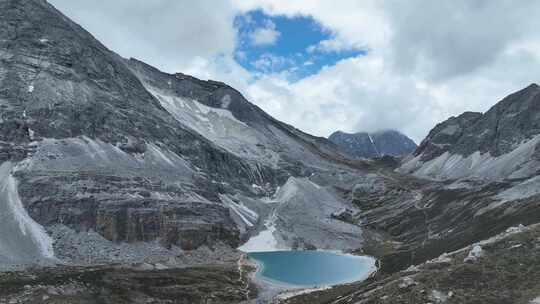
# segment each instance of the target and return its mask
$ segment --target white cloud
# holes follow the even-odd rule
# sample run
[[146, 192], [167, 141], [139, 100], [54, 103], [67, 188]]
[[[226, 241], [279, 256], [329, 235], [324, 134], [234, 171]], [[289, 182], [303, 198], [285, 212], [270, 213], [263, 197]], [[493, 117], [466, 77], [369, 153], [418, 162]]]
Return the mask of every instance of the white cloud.
[[249, 37], [252, 45], [259, 46], [272, 45], [276, 43], [278, 39], [281, 34], [280, 32], [276, 30], [276, 26], [271, 20], [266, 20], [264, 26], [256, 29], [250, 33]]
[[236, 32], [233, 26], [233, 21], [237, 11], [228, 1], [201, 0], [197, 1], [175, 0], [117, 0], [113, 1], [107, 0], [82, 1], [64, 0], [49, 0], [49, 2], [80, 24], [104, 44], [124, 57], [135, 57], [166, 71], [173, 72], [185, 70], [200, 57], [209, 59], [222, 54], [229, 54], [234, 51], [236, 39]]
[[436, 106], [426, 107], [425, 101], [432, 99], [432, 92], [417, 89], [415, 79], [408, 77], [400, 77], [392, 73], [381, 58], [367, 56], [343, 60], [336, 65], [325, 69], [319, 74], [303, 79], [295, 83], [290, 83], [280, 75], [274, 75], [262, 78], [248, 87], [247, 92], [248, 96], [259, 103], [268, 112], [304, 130], [308, 130], [313, 133], [327, 135], [338, 129], [350, 132], [360, 130], [374, 131], [383, 127], [400, 129], [419, 138], [416, 129], [430, 129], [442, 115], [426, 119], [419, 123], [416, 117], [429, 115], [431, 110]]
[[517, 56], [512, 52], [508, 52], [491, 65], [480, 69], [472, 75], [453, 78], [444, 82], [431, 82], [411, 74], [402, 73], [383, 57], [374, 53], [369, 56], [347, 59], [324, 69], [318, 74], [294, 83], [289, 82], [281, 75], [270, 75], [259, 80], [244, 89], [248, 97], [256, 102], [272, 115], [311, 133], [326, 136], [338, 129], [351, 132], [360, 130], [371, 131], [388, 128], [393, 128], [403, 131], [419, 143], [435, 125], [451, 116], [467, 111], [485, 111], [505, 96], [524, 87], [534, 80], [540, 78], [540, 74], [526, 66], [538, 66], [540, 62], [528, 51], [521, 50], [521, 54]]
[[337, 129], [352, 131], [394, 128], [404, 131], [419, 142], [436, 123], [467, 110], [485, 111], [505, 96], [534, 82], [540, 81], [540, 34], [537, 30], [540, 19], [527, 17], [539, 15], [540, 3], [536, 1], [473, 1], [459, 0], [440, 3], [427, 0], [399, 1], [341, 1], [337, 6], [329, 1], [239, 0], [241, 9], [248, 10], [257, 7], [270, 14], [303, 15], [312, 16], [331, 31], [334, 38], [311, 47], [311, 51], [321, 52], [365, 48], [369, 50], [368, 56], [346, 60], [323, 70], [318, 74], [297, 83], [288, 83], [271, 75], [253, 84], [249, 91], [250, 97], [273, 115], [314, 134], [327, 135]]
[[459, 0], [438, 2], [425, 0], [414, 0], [405, 2], [392, 0], [383, 2], [388, 24], [392, 30], [389, 36], [389, 50], [393, 53], [390, 58], [403, 73], [415, 72], [432, 79], [442, 81], [452, 77], [457, 77], [474, 72], [483, 67], [493, 64], [506, 50], [522, 38], [531, 39], [538, 41], [539, 37], [537, 29], [540, 24], [540, 20], [528, 16], [537, 16], [540, 12], [540, 2], [527, 0], [518, 2], [505, 0], [487, 1], [477, 1]]
[[295, 65], [295, 61], [291, 58], [281, 56], [277, 56], [269, 53], [264, 53], [257, 59], [251, 63], [254, 68], [258, 71], [267, 74], [281, 71], [294, 65]]
[[311, 16], [320, 23], [323, 28], [332, 33], [335, 38], [343, 42], [343, 46], [349, 49], [363, 49], [366, 45], [375, 48], [386, 43], [390, 30], [384, 11], [377, 0], [366, 0], [360, 1], [356, 0], [324, 1], [300, 0], [293, 1], [287, 0], [232, 0], [235, 6], [242, 11], [247, 11], [255, 9], [263, 9], [266, 13], [276, 15], [285, 15], [291, 17], [300, 15], [305, 16]]
[[[140, 0], [86, 1], [51, 0], [111, 48], [124, 56], [138, 57], [167, 71], [181, 71], [202, 78], [211, 78], [227, 82], [241, 91], [251, 100], [277, 118], [316, 135], [327, 135], [335, 130], [355, 131], [396, 128], [420, 141], [437, 122], [467, 110], [484, 111], [506, 95], [540, 80], [540, 19], [534, 17], [540, 14], [540, 2], [532, 0], [514, 1], [505, 0], [481, 1], [456, 0], [441, 3], [428, 0], [397, 1], [358, 0], [326, 1], [296, 0], [238, 0], [218, 1], [156, 0], [151, 2]], [[347, 59], [325, 68], [317, 74], [295, 82], [290, 82], [287, 72], [277, 72], [276, 66], [290, 60], [269, 54], [256, 63], [266, 74], [256, 78], [232, 59], [235, 46], [239, 41], [233, 25], [234, 16], [238, 13], [259, 8], [270, 15], [311, 16], [333, 37], [312, 47], [317, 52], [357, 49], [368, 49], [368, 56]], [[274, 33], [257, 41], [261, 43], [275, 43], [279, 35]], [[274, 25], [265, 24], [262, 28], [277, 31]]]
[[[322, 40], [316, 44], [310, 46], [305, 50], [309, 53], [319, 52], [324, 53], [347, 51], [358, 49], [360, 48], [351, 45], [347, 42], [342, 39], [336, 38], [330, 39]], [[367, 45], [361, 48], [367, 48]]]

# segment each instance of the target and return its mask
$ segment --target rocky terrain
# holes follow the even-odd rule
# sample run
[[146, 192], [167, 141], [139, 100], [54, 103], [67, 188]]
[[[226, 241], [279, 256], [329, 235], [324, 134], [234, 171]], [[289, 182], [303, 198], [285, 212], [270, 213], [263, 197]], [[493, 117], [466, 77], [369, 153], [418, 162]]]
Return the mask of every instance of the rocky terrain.
[[484, 114], [480, 113], [467, 112], [457, 117], [453, 117], [435, 127], [415, 152], [413, 157], [402, 166], [401, 171], [432, 179], [453, 179], [468, 178], [494, 181], [509, 178], [515, 179], [532, 177], [537, 174], [539, 164], [536, 149], [539, 140], [538, 135], [540, 131], [538, 123], [539, 113], [540, 87], [534, 83], [530, 86], [505, 98]]
[[242, 273], [236, 267], [226, 266], [213, 266], [167, 269], [149, 269], [142, 266], [138, 268], [129, 268], [98, 266], [94, 267], [61, 267], [47, 268], [31, 271], [6, 274], [0, 277], [0, 303], [131, 303], [239, 303], [256, 297], [256, 288], [249, 283], [249, 278], [244, 275], [248, 270]]
[[412, 153], [417, 147], [416, 143], [405, 135], [395, 130], [385, 130], [371, 133], [361, 132], [352, 134], [339, 131], [337, 131], [330, 135], [328, 139], [337, 145], [341, 151], [351, 157], [356, 158], [365, 158], [382, 157], [386, 155], [393, 156], [403, 156]]
[[269, 251], [279, 249], [322, 249], [377, 256], [379, 271], [366, 281], [275, 299], [289, 303], [528, 303], [540, 296], [537, 264], [540, 185], [538, 153], [540, 88], [534, 84], [502, 100], [486, 113], [464, 113], [436, 126], [413, 154], [404, 159], [391, 157], [412, 152], [414, 143], [395, 131], [351, 136], [338, 132], [328, 139], [311, 136], [273, 118], [224, 83], [196, 79], [186, 74], [166, 74], [136, 59], [125, 59], [114, 53], [44, 0], [0, 0], [0, 249], [0, 303], [269, 303], [278, 291], [253, 281], [253, 269], [241, 251]]
[[[237, 266], [240, 255], [235, 248], [260, 232], [267, 233], [270, 219], [276, 218], [278, 246], [285, 248], [360, 248], [363, 240], [358, 226], [332, 219], [335, 225], [327, 223], [333, 213], [353, 206], [337, 196], [330, 183], [320, 186], [309, 181], [309, 176], [323, 176], [330, 179], [335, 173], [352, 179], [365, 165], [348, 159], [328, 140], [311, 136], [276, 120], [249, 102], [237, 91], [223, 83], [200, 80], [184, 74], [167, 74], [134, 59], [124, 59], [112, 52], [44, 0], [0, 0], [0, 173], [0, 229], [0, 271], [15, 271], [0, 274], [7, 288], [0, 298], [9, 302], [37, 302], [45, 296], [48, 302], [77, 301], [84, 302], [109, 296], [114, 301], [117, 282], [98, 284], [106, 275], [126, 281], [120, 295], [127, 304], [135, 297], [140, 276], [154, 276], [157, 285], [142, 292], [149, 301], [166, 302], [180, 296], [173, 290], [193, 283], [193, 294], [181, 301], [208, 303], [210, 296], [217, 303], [240, 301], [237, 295], [227, 295], [224, 290], [244, 295], [246, 283]], [[319, 189], [321, 209], [308, 209], [306, 221], [284, 216], [292, 210], [308, 207], [312, 189]], [[216, 284], [224, 284], [209, 295], [197, 285], [203, 274], [216, 272]], [[45, 292], [43, 287], [64, 290], [70, 299]], [[339, 242], [328, 242], [329, 236], [348, 234]], [[325, 223], [325, 233], [316, 230], [317, 223]], [[176, 282], [181, 277], [193, 277], [192, 281]], [[154, 299], [164, 288], [170, 291]], [[32, 278], [22, 285], [27, 275]]]
[[223, 195], [243, 194], [257, 199], [268, 196], [291, 176], [307, 176], [318, 170], [331, 170], [342, 167], [345, 160], [328, 141], [305, 134], [272, 118], [246, 100], [235, 90], [222, 83], [199, 80], [182, 74], [168, 75], [135, 60], [126, 60], [113, 53], [45, 1], [22, 1], [2, 0], [0, 4], [0, 87], [2, 161], [3, 201], [19, 209], [11, 211], [34, 232], [4, 235], [2, 243], [17, 243], [24, 239], [34, 248], [28, 258], [17, 255], [16, 251], [3, 253], [3, 259], [18, 263], [51, 258], [53, 250], [56, 258], [77, 257], [64, 242], [53, 242], [43, 229], [63, 240], [88, 231], [95, 232], [104, 246], [114, 252], [109, 261], [119, 261], [138, 252], [140, 259], [153, 258], [156, 250], [142, 251], [138, 248], [115, 249], [119, 243], [157, 242], [164, 248], [160, 254], [167, 259], [178, 252], [220, 242], [235, 248], [240, 244], [242, 235], [230, 214], [236, 210], [222, 201]]
[[536, 303], [540, 284], [537, 275], [535, 256], [538, 250], [538, 224], [540, 217], [536, 135], [531, 133], [536, 123], [528, 119], [538, 113], [538, 86], [534, 84], [507, 97], [484, 114], [468, 112], [448, 120], [435, 127], [415, 152], [393, 170], [383, 168], [365, 176], [363, 181], [342, 192], [362, 211], [346, 218], [350, 222], [356, 222], [362, 227], [365, 240], [361, 252], [379, 257], [380, 265], [378, 275], [363, 283], [342, 286], [286, 299], [287, 303]]
[[540, 292], [538, 263], [540, 246], [539, 240], [540, 232], [538, 225], [526, 227], [524, 226], [512, 227], [500, 234], [453, 252], [448, 253], [388, 276], [377, 275], [362, 283], [339, 286], [329, 290], [319, 291], [283, 300], [281, 303], [398, 303], [512, 303], [535, 304], [540, 300]]

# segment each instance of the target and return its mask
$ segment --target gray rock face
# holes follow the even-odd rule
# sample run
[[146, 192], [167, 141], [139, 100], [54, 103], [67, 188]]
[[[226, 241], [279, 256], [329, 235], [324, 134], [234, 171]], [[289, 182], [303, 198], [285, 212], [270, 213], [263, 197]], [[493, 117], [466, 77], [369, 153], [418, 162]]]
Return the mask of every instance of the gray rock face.
[[508, 96], [494, 106], [484, 114], [471, 112], [467, 112], [457, 117], [453, 117], [435, 127], [415, 152], [415, 156], [422, 154], [422, 160], [430, 160], [446, 152], [467, 156], [477, 151], [488, 152], [493, 156], [498, 156], [510, 152], [520, 144], [540, 133], [540, 87], [534, 83], [526, 88]]
[[361, 248], [363, 240], [362, 231], [360, 227], [344, 221], [334, 215], [345, 209], [353, 209], [353, 205], [339, 199], [333, 192], [306, 179], [291, 178], [279, 191], [276, 198], [279, 203], [275, 210], [277, 232], [273, 233], [282, 239], [287, 248], [302, 249], [326, 249], [339, 248], [344, 251], [350, 251]]
[[[161, 244], [165, 248], [177, 247], [184, 251], [221, 243], [233, 248], [239, 245], [241, 234], [250, 232], [234, 223], [232, 207], [222, 203], [219, 195], [226, 194], [258, 198], [267, 196], [291, 176], [309, 176], [315, 171], [340, 169], [347, 161], [328, 140], [311, 136], [276, 120], [248, 101], [236, 90], [220, 82], [200, 80], [184, 74], [167, 74], [134, 59], [127, 60], [110, 51], [79, 26], [71, 21], [44, 0], [0, 0], [0, 164], [10, 164], [3, 177], [16, 187], [18, 191], [2, 192], [17, 197], [0, 199], [7, 209], [12, 207], [7, 202], [20, 201], [31, 220], [49, 230], [74, 233], [97, 233], [112, 244], [145, 242]], [[0, 246], [13, 241], [0, 237]], [[55, 246], [56, 252], [67, 246]]]
[[466, 112], [456, 117], [452, 117], [446, 121], [437, 125], [422, 142], [414, 154], [417, 155], [423, 154], [426, 159], [431, 159], [442, 154], [451, 146], [457, 143], [467, 130], [482, 117], [482, 113], [474, 112]]
[[412, 173], [419, 177], [442, 180], [467, 178], [488, 181], [500, 181], [506, 179], [523, 179], [535, 176], [540, 168], [539, 148], [540, 136], [540, 126], [538, 122], [540, 118], [540, 88], [535, 83], [526, 88], [503, 99], [484, 114], [467, 112], [457, 117], [453, 117], [435, 127], [414, 153], [414, 158], [406, 159], [398, 171], [405, 173]]
[[397, 156], [407, 155], [415, 150], [418, 146], [412, 140], [400, 132], [393, 130], [388, 130], [371, 133], [362, 132], [351, 134], [339, 131], [333, 133], [328, 139], [334, 143], [345, 153], [356, 158], [366, 158], [381, 157], [386, 155]]
[[[427, 172], [451, 169], [460, 174], [472, 168], [507, 177], [520, 170], [520, 177], [489, 183], [474, 180], [446, 181], [425, 181], [391, 171], [393, 161], [383, 158], [367, 161], [347, 160], [330, 140], [314, 137], [273, 119], [229, 86], [219, 82], [199, 80], [184, 74], [165, 74], [137, 60], [120, 58], [43, 0], [0, 0], [0, 231], [0, 257], [0, 271], [4, 263], [62, 262], [85, 266], [81, 269], [59, 268], [1, 275], [0, 298], [22, 302], [43, 300], [44, 295], [59, 301], [99, 299], [117, 300], [116, 294], [128, 303], [140, 298], [162, 304], [173, 301], [234, 303], [253, 298], [237, 247], [242, 241], [268, 243], [286, 248], [322, 249], [358, 251], [376, 256], [382, 260], [382, 272], [391, 273], [490, 237], [514, 225], [540, 222], [540, 194], [537, 170], [540, 166], [538, 147], [540, 87], [534, 85], [508, 97], [485, 114], [467, 112], [436, 127], [417, 150], [415, 164], [447, 157], [429, 164]], [[400, 135], [389, 132], [358, 137], [357, 145], [373, 155], [401, 154]], [[99, 267], [97, 276], [89, 265], [112, 263], [140, 265], [140, 269]], [[42, 287], [69, 291], [74, 283], [78, 292], [63, 295], [44, 293]], [[220, 259], [223, 266], [174, 269], [162, 268], [214, 263]], [[327, 300], [339, 300], [335, 294]]]
[[[235, 155], [244, 159], [248, 159], [274, 168], [279, 167], [294, 171], [298, 174], [305, 175], [303, 167], [315, 167], [328, 166], [328, 159], [333, 161], [341, 156], [334, 144], [323, 138], [314, 137], [276, 120], [256, 106], [247, 101], [239, 92], [223, 83], [214, 81], [203, 81], [181, 73], [173, 74], [164, 73], [136, 59], [130, 59], [125, 62], [144, 86], [176, 120], [186, 128], [193, 130], [222, 148]], [[298, 162], [303, 164], [298, 168]]]
[[19, 161], [25, 157], [25, 164], [18, 166], [10, 173], [19, 180], [19, 192], [22, 201], [32, 218], [42, 225], [64, 224], [76, 230], [95, 230], [112, 242], [127, 241], [132, 242], [159, 239], [167, 246], [174, 244], [189, 250], [220, 239], [234, 246], [238, 244], [238, 230], [228, 216], [228, 209], [201, 197], [206, 196], [210, 199], [225, 188], [254, 183], [276, 183], [276, 170], [243, 160], [229, 153], [178, 123], [143, 86], [121, 58], [107, 49], [81, 28], [69, 20], [44, 1], [0, 1], [0, 102], [2, 109], [0, 122], [3, 160]]

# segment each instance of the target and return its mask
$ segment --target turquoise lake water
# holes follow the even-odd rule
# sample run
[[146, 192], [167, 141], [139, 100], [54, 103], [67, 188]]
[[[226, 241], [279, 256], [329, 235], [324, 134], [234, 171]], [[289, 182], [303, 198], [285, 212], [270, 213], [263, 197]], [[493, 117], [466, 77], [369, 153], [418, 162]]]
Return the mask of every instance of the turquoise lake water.
[[249, 253], [248, 256], [258, 262], [260, 268], [257, 274], [258, 278], [280, 284], [307, 287], [342, 284], [362, 280], [368, 277], [375, 269], [373, 258], [365, 256], [359, 256], [345, 255], [321, 251], [276, 251], [272, 252], [257, 252]]

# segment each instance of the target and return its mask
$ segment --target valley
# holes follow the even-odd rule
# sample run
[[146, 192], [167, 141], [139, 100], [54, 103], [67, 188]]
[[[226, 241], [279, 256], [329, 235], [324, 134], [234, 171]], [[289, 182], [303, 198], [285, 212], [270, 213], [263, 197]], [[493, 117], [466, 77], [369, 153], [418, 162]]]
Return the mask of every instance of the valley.
[[122, 58], [45, 0], [0, 0], [0, 237], [0, 304], [38, 303], [370, 303], [537, 303], [540, 296], [539, 242], [540, 204], [540, 87], [534, 83], [500, 101], [485, 113], [467, 112], [437, 124], [419, 146], [398, 131], [349, 134], [337, 131], [331, 139], [313, 136], [272, 117], [227, 84], [178, 73], [168, 74], [139, 60]]

